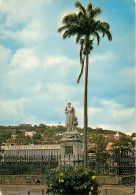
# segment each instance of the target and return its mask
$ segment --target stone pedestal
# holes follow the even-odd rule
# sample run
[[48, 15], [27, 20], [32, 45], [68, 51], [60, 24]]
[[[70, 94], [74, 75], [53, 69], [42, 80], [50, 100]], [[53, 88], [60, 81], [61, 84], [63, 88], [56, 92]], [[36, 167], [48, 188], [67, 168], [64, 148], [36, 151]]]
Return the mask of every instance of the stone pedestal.
[[67, 155], [69, 155], [77, 157], [78, 155], [81, 156], [82, 154], [83, 145], [82, 141], [80, 137], [80, 135], [77, 131], [73, 131], [69, 132], [68, 131], [64, 133], [62, 138], [61, 141], [61, 154], [62, 156]]

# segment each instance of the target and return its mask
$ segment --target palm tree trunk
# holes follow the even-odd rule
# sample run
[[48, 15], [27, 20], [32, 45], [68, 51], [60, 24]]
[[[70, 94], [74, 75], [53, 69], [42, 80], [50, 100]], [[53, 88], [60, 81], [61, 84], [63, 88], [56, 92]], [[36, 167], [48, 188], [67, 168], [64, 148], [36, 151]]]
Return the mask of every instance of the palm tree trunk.
[[88, 92], [87, 94], [88, 88], [88, 60], [89, 62], [88, 58], [88, 54], [86, 54], [86, 59], [85, 74], [84, 89], [84, 166], [87, 167], [88, 165], [88, 155], [87, 140], [87, 135], [88, 119], [87, 104], [87, 100]]

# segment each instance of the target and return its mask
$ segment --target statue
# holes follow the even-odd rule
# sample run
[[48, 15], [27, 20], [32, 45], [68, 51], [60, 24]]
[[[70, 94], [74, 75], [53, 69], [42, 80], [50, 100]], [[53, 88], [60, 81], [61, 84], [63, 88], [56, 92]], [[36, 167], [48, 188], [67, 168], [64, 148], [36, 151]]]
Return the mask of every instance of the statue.
[[75, 117], [73, 129], [75, 131], [77, 131], [76, 128], [78, 125], [77, 117]]
[[[77, 159], [76, 157], [81, 155], [82, 157], [82, 150], [83, 144], [80, 135], [80, 133], [78, 133], [77, 126], [78, 126], [78, 122], [77, 118], [75, 114], [75, 110], [74, 107], [72, 107], [70, 102], [68, 102], [66, 107], [65, 110], [66, 117], [65, 126], [67, 130], [66, 132], [62, 134], [61, 143], [61, 159], [63, 164], [65, 158], [63, 158], [65, 154], [67, 157], [67, 155], [70, 156], [71, 161], [70, 163], [71, 165], [74, 164], [75, 160]], [[83, 160], [82, 158], [81, 156], [81, 160]]]
[[74, 107], [71, 107], [71, 103], [69, 101], [68, 103], [68, 107], [65, 108], [66, 118], [66, 126], [67, 132], [75, 131], [76, 130], [76, 126], [78, 125], [77, 117], [75, 115], [75, 111]]

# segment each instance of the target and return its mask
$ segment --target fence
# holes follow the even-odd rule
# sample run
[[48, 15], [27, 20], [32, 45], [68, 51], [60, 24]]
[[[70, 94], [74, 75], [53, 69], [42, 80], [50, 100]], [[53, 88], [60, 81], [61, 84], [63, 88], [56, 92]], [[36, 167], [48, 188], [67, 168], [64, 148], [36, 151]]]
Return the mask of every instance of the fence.
[[[51, 168], [55, 168], [58, 166], [66, 165], [79, 166], [83, 166], [83, 156], [75, 156], [71, 155], [59, 156], [52, 155], [50, 156], [22, 156], [24, 157], [18, 156], [7, 156], [3, 158], [1, 158], [0, 163], [0, 174], [3, 175], [12, 175], [29, 174], [33, 175], [34, 174], [40, 174], [44, 173], [47, 169]], [[121, 175], [125, 176], [130, 175], [134, 175], [135, 169], [135, 160], [134, 156], [130, 156], [114, 155], [112, 156], [104, 154], [105, 155], [98, 154], [97, 156], [89, 157], [88, 162], [88, 166], [94, 170], [95, 170], [97, 175], [116, 175], [121, 176]]]
[[112, 175], [123, 176], [134, 175], [135, 173], [135, 158], [134, 156], [122, 155], [118, 154], [111, 156], [107, 154], [103, 154], [105, 155], [97, 155], [96, 157], [92, 158], [89, 159], [89, 167], [90, 167], [96, 170], [98, 176], [99, 175]]

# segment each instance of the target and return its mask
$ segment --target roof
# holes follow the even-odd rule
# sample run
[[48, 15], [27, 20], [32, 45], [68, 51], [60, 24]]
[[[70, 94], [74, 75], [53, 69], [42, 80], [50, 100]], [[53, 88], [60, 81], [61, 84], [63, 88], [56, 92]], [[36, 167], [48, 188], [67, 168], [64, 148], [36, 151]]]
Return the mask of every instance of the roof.
[[112, 150], [112, 147], [111, 147], [114, 143], [111, 142], [107, 144], [106, 150]]

